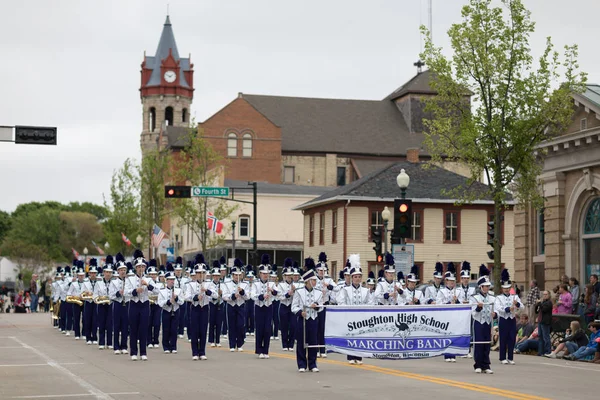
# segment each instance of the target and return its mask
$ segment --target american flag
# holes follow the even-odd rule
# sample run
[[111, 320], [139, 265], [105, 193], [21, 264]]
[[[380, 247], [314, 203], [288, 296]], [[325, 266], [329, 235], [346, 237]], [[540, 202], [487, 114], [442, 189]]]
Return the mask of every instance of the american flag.
[[75, 259], [78, 259], [79, 257], [79, 253], [73, 248], [72, 247], [72, 252]]
[[166, 234], [165, 233], [159, 226], [155, 224], [153, 228], [152, 237], [152, 239], [153, 247], [157, 248], [160, 247], [160, 243], [161, 243]]
[[131, 246], [131, 241], [126, 237], [124, 233], [121, 233], [122, 237], [122, 240], [129, 246]]
[[207, 210], [207, 219], [208, 229], [218, 234], [221, 234], [224, 226], [222, 222], [218, 220], [216, 216], [211, 212]]
[[91, 241], [93, 245], [96, 249], [97, 250], [99, 255], [103, 255], [105, 254], [103, 250], [93, 241]]

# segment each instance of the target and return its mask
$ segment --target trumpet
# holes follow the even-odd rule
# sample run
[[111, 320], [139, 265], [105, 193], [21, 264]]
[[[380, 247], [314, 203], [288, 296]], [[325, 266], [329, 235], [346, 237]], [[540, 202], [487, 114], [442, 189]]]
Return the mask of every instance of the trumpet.
[[156, 295], [150, 295], [148, 296], [150, 304], [154, 305], [155, 304], [156, 304], [158, 300], [158, 296]]
[[84, 305], [83, 304], [83, 302], [79, 297], [75, 296], [67, 296], [66, 298], [66, 302], [69, 303], [76, 304], [80, 306]]
[[98, 297], [94, 299], [94, 303], [98, 305], [105, 305], [110, 303], [110, 300], [108, 296], [98, 296]]
[[85, 292], [83, 292], [80, 297], [81, 300], [92, 300], [93, 298], [93, 294], [91, 292], [87, 291]]

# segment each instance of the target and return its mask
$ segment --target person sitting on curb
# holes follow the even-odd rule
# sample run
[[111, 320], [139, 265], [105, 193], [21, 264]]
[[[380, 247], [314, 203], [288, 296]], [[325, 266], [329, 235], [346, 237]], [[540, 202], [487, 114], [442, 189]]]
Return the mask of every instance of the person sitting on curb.
[[591, 355], [595, 354], [598, 347], [598, 342], [600, 338], [600, 331], [599, 333], [600, 326], [600, 322], [594, 322], [589, 324], [589, 328], [591, 332], [590, 338], [587, 346], [579, 348], [576, 352], [563, 358], [571, 360], [579, 360]]
[[570, 329], [566, 330], [567, 336], [560, 340], [560, 344], [557, 346], [555, 350], [545, 356], [549, 358], [557, 358], [558, 352], [565, 351], [565, 356], [568, 354], [574, 354], [579, 348], [584, 347], [588, 344], [588, 339], [583, 330], [581, 329], [579, 321], [572, 321], [570, 325]]

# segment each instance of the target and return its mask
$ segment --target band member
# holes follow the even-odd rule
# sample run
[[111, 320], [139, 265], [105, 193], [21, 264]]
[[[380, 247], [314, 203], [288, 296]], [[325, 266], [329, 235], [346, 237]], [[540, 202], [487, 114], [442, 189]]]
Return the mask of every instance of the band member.
[[274, 284], [269, 281], [269, 274], [271, 270], [270, 259], [269, 254], [263, 254], [261, 258], [261, 263], [258, 268], [259, 275], [259, 279], [251, 288], [251, 293], [250, 298], [254, 299], [255, 305], [256, 339], [255, 344], [255, 353], [262, 359], [269, 359], [269, 349], [273, 326], [272, 324], [273, 318], [273, 300], [278, 294]]
[[366, 282], [366, 285], [370, 292], [373, 297], [375, 293], [375, 290], [376, 282], [374, 278], [368, 278]]
[[[245, 304], [245, 330], [247, 335], [251, 336], [255, 336], [255, 301], [250, 297]], [[245, 267], [246, 273], [246, 282], [249, 288], [254, 285], [255, 278], [254, 271], [254, 267], [250, 264]]]
[[[475, 287], [470, 286], [471, 267], [469, 261], [463, 261], [460, 275], [461, 279], [461, 283], [458, 288], [459, 290], [463, 292], [463, 304], [469, 304], [471, 296], [475, 295]], [[473, 337], [473, 320], [471, 317], [471, 337]], [[472, 355], [470, 353], [465, 356], [462, 356], [462, 358], [472, 358]]]
[[245, 314], [244, 305], [250, 296], [250, 288], [246, 283], [242, 282], [242, 261], [237, 257], [233, 263], [233, 268], [231, 268], [231, 274], [232, 280], [223, 284], [223, 298], [227, 303], [227, 325], [229, 328], [229, 351], [234, 351], [237, 347], [237, 351], [244, 351], [244, 324]]
[[403, 293], [401, 300], [399, 297], [399, 305], [416, 305], [421, 304], [424, 300], [422, 291], [416, 289], [416, 286], [419, 281], [418, 275], [419, 271], [418, 266], [414, 265], [411, 269], [411, 273], [406, 276], [407, 286]]
[[394, 305], [398, 304], [398, 297], [402, 295], [403, 291], [400, 285], [396, 280], [395, 262], [394, 258], [390, 253], [386, 253], [385, 258], [385, 264], [383, 269], [384, 275], [384, 279], [377, 284], [374, 295], [376, 303], [380, 305]]
[[207, 269], [202, 253], [196, 256], [195, 273], [195, 279], [186, 285], [185, 299], [190, 302], [190, 323], [191, 347], [193, 355], [193, 360], [206, 360], [206, 347], [209, 316], [209, 304], [218, 298], [218, 290], [211, 281], [205, 281]]
[[97, 283], [97, 278], [98, 268], [96, 258], [90, 259], [88, 274], [88, 278], [85, 282], [85, 288], [82, 295], [88, 296], [84, 304], [84, 328], [87, 345], [98, 344], [97, 323], [97, 306], [93, 300], [93, 296]]
[[[221, 309], [222, 317], [221, 336], [227, 336], [228, 330], [228, 326], [227, 309], [229, 306], [227, 302], [223, 302], [223, 306]], [[231, 277], [227, 276], [228, 269], [225, 258], [221, 256], [220, 263], [220, 280], [221, 284], [226, 283], [231, 281]]]
[[[325, 274], [327, 270], [327, 256], [325, 252], [321, 252], [319, 255], [318, 262], [316, 269], [317, 277], [317, 281], [315, 289], [321, 291], [323, 295], [323, 302], [326, 306], [331, 304], [332, 297], [335, 300], [335, 291], [340, 289], [331, 278], [326, 278]], [[326, 354], [324, 335], [325, 337], [326, 311], [326, 307], [320, 312], [318, 314], [318, 329], [317, 344], [324, 347], [319, 347], [317, 357], [327, 358], [327, 352]]]
[[139, 250], [134, 251], [134, 261], [136, 273], [133, 277], [128, 277], [126, 281], [125, 293], [129, 300], [130, 345], [132, 361], [138, 361], [138, 338], [139, 342], [141, 361], [147, 361], [147, 338], [149, 318], [149, 293], [157, 294], [157, 290], [153, 281], [149, 278], [144, 278], [143, 274], [146, 268], [147, 264], [142, 252]]
[[213, 284], [217, 291], [217, 299], [212, 299], [209, 305], [210, 308], [209, 313], [209, 333], [208, 342], [210, 343], [210, 347], [221, 347], [220, 340], [224, 305], [223, 296], [223, 291], [221, 287], [219, 265], [213, 263], [213, 269], [211, 275]]
[[[353, 254], [349, 256], [349, 261], [351, 268], [349, 272], [351, 277], [352, 282], [351, 286], [345, 287], [341, 290], [342, 295], [338, 299], [338, 305], [374, 305], [375, 303], [374, 297], [367, 288], [361, 286], [362, 280], [362, 271], [360, 265], [360, 256], [357, 254]], [[347, 359], [350, 364], [362, 364], [362, 357], [348, 355]]]
[[[294, 294], [291, 307], [291, 311], [297, 319], [295, 337], [297, 342], [296, 353], [296, 358], [299, 372], [303, 373], [308, 369], [313, 372], [319, 372], [316, 361], [317, 357], [317, 345], [318, 323], [318, 313], [322, 309], [323, 301], [323, 292], [314, 288], [317, 278], [314, 270], [310, 269], [303, 275], [304, 287], [297, 289]], [[314, 346], [305, 349], [305, 343], [309, 346]]]
[[177, 328], [179, 320], [179, 315], [181, 311], [181, 305], [184, 304], [184, 297], [181, 289], [175, 287], [175, 283], [176, 277], [173, 272], [169, 270], [171, 266], [167, 265], [166, 287], [160, 290], [158, 300], [158, 302], [162, 309], [162, 342], [164, 353], [177, 353]]
[[105, 266], [100, 272], [103, 276], [103, 279], [95, 285], [95, 289], [93, 295], [93, 299], [97, 307], [97, 320], [99, 332], [99, 349], [102, 350], [106, 348], [112, 347], [112, 313], [109, 296], [109, 288], [113, 271], [112, 266], [113, 259], [110, 254], [107, 258]]
[[[272, 299], [273, 316], [272, 314], [272, 335], [269, 340], [279, 340], [280, 321], [279, 320], [279, 306], [280, 304], [278, 296]], [[277, 265], [273, 264], [271, 270], [269, 274], [269, 280], [276, 288], [278, 279], [277, 272]]]
[[[76, 270], [77, 280], [69, 286], [67, 295], [79, 298], [81, 301], [81, 295], [84, 289], [84, 284], [85, 272], [83, 268]], [[74, 335], [76, 340], [80, 340], [81, 336], [82, 320], [82, 311], [83, 305], [80, 306], [79, 304], [71, 303], [71, 307], [73, 311], [73, 325]]]
[[109, 286], [109, 297], [112, 302], [113, 332], [114, 332], [113, 343], [114, 354], [128, 354], [127, 343], [129, 325], [128, 308], [128, 303], [129, 297], [125, 295], [125, 289], [127, 268], [124, 257], [121, 253], [117, 253], [115, 257], [118, 276], [116, 279], [112, 280]]
[[491, 328], [495, 314], [492, 307], [495, 301], [494, 297], [488, 294], [491, 284], [489, 277], [489, 270], [482, 264], [480, 267], [478, 285], [481, 293], [473, 295], [470, 299], [472, 306], [472, 313], [474, 321], [474, 368], [476, 373], [494, 374], [490, 367], [490, 359], [489, 355], [490, 351], [491, 332]]
[[425, 304], [436, 304], [436, 299], [439, 292], [441, 288], [441, 284], [443, 277], [443, 264], [440, 262], [436, 262], [434, 274], [433, 273], [434, 280], [434, 284], [426, 288], [425, 293]]
[[280, 298], [279, 315], [283, 351], [292, 351], [294, 344], [294, 335], [292, 319], [296, 317], [292, 314], [291, 307], [295, 291], [295, 289], [292, 278], [294, 271], [292, 264], [293, 262], [291, 258], [286, 258], [284, 261], [284, 265], [282, 273], [284, 280], [278, 286], [279, 300]]
[[[447, 271], [445, 274], [445, 286], [440, 289], [437, 295], [435, 303], [438, 304], [460, 304], [464, 301], [463, 294], [462, 290], [456, 288], [456, 277], [455, 272], [456, 272], [453, 262], [448, 263]], [[444, 358], [446, 362], [456, 362], [455, 356], [451, 354], [444, 354]]]
[[73, 319], [73, 304], [66, 301], [70, 288], [72, 284], [76, 279], [72, 273], [76, 275], [77, 269], [77, 260], [74, 260], [74, 265], [71, 267], [65, 265], [63, 279], [61, 283], [61, 302], [63, 305], [61, 308], [61, 321], [63, 326], [63, 330], [61, 332], [67, 336], [70, 336], [70, 332], [73, 327], [72, 317]]
[[352, 282], [350, 273], [351, 265], [350, 267], [350, 262], [351, 261], [347, 260], [346, 265], [343, 271], [344, 283], [342, 286], [344, 287], [348, 287], [352, 285]]
[[60, 312], [61, 302], [60, 304], [61, 296], [61, 292], [62, 288], [61, 283], [63, 278], [62, 275], [62, 268], [57, 266], [57, 269], [54, 280], [52, 284], [52, 288], [51, 301], [53, 302], [54, 312], [58, 318], [53, 318], [53, 328], [61, 328], [60, 331], [62, 331], [62, 327], [60, 325]]
[[[174, 267], [175, 275], [175, 288], [179, 289], [183, 292], [185, 288], [185, 285], [189, 282], [189, 278], [183, 276], [183, 261], [182, 257], [177, 257], [176, 262]], [[187, 324], [187, 316], [186, 312], [187, 310], [185, 304], [180, 311], [178, 315], [178, 327], [177, 332], [179, 338], [184, 338], [184, 332], [186, 328]]]
[[[159, 334], [161, 322], [161, 313], [162, 309], [158, 304], [158, 294], [153, 293], [149, 295], [150, 308], [148, 330], [148, 348], [159, 348]], [[156, 259], [150, 259], [147, 273], [150, 279], [155, 282], [156, 290], [160, 291], [165, 285], [160, 283], [158, 278], [157, 263]]]
[[[503, 269], [501, 275], [501, 282], [502, 294], [496, 296], [494, 308], [498, 315], [498, 328], [500, 348], [500, 354], [499, 358], [502, 364], [507, 364], [514, 365], [513, 355], [516, 339], [516, 313], [523, 305], [518, 296], [510, 294], [512, 283], [507, 269]], [[508, 351], [508, 360], [507, 358]]]

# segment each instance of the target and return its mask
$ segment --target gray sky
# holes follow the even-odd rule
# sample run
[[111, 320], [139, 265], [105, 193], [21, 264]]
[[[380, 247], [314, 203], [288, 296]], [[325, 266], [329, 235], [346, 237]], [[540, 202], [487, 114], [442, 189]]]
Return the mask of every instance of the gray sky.
[[[0, 125], [42, 125], [59, 127], [58, 146], [28, 146], [0, 142], [0, 210], [11, 211], [20, 203], [45, 200], [102, 202], [104, 192], [108, 194], [112, 172], [128, 157], [139, 158], [142, 109], [139, 96], [140, 70], [144, 50], [154, 55], [165, 18], [167, 2], [179, 51], [182, 56], [191, 55], [195, 68], [195, 96], [191, 114], [200, 122], [235, 98], [238, 92], [298, 96], [367, 99], [381, 99], [416, 74], [413, 65], [420, 51], [419, 24], [427, 22], [427, 0], [164, 0], [106, 0], [94, 2], [75, 0], [0, 1], [0, 94]], [[596, 47], [597, 30], [588, 16], [600, 15], [600, 1], [524, 0], [538, 26], [531, 44], [536, 55], [541, 52], [546, 36], [552, 36], [557, 49], [571, 43], [580, 44], [580, 66], [588, 72], [590, 82], [600, 82], [600, 56]], [[466, 0], [433, 0], [433, 40], [450, 52], [445, 33], [451, 24], [460, 21], [460, 9]]]

